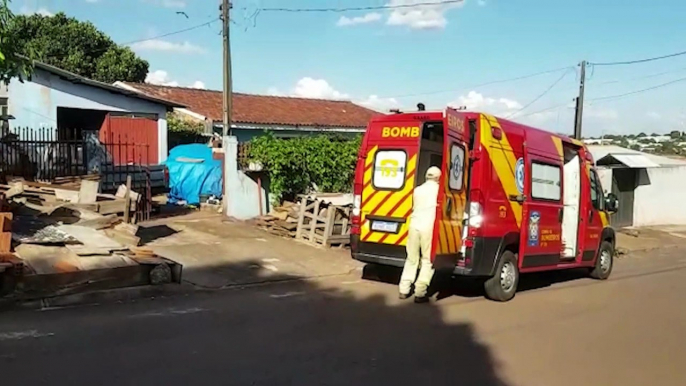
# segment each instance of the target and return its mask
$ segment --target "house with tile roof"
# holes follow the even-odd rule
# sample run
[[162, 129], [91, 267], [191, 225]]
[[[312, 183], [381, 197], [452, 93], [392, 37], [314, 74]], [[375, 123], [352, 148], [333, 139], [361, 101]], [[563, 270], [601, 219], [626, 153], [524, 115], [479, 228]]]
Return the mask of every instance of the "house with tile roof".
[[[268, 131], [272, 132], [279, 137], [292, 137], [317, 133], [337, 133], [345, 135], [358, 134], [364, 132], [370, 119], [380, 113], [347, 101], [314, 99], [233, 93], [233, 109], [231, 133], [238, 138], [238, 142], [245, 142]], [[115, 86], [141, 93], [148, 96], [177, 102], [186, 107], [175, 109], [177, 113], [184, 115], [188, 118], [204, 122], [208, 132], [222, 133], [223, 97], [221, 91], [134, 83], [116, 82]]]

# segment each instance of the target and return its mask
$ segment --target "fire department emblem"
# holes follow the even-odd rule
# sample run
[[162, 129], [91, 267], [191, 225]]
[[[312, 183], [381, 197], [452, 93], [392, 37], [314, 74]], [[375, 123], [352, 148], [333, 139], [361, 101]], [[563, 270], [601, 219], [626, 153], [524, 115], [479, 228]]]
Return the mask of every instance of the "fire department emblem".
[[529, 227], [528, 244], [530, 246], [538, 246], [539, 242], [539, 233], [540, 213], [536, 211], [532, 211], [529, 217], [529, 224], [528, 229]]
[[517, 188], [520, 194], [523, 194], [524, 186], [524, 162], [523, 158], [519, 158], [516, 163], [515, 170], [515, 180]]

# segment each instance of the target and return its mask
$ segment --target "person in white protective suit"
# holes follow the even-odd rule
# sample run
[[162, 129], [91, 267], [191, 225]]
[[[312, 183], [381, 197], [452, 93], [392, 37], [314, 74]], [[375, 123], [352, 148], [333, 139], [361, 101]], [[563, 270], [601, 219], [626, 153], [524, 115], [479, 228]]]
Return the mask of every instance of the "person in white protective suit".
[[426, 171], [426, 182], [414, 189], [413, 196], [413, 206], [409, 221], [409, 234], [406, 249], [407, 255], [399, 287], [400, 299], [409, 299], [413, 283], [414, 287], [415, 302], [423, 303], [428, 301], [427, 291], [434, 274], [434, 269], [430, 258], [437, 204], [441, 171], [438, 167], [432, 166]]

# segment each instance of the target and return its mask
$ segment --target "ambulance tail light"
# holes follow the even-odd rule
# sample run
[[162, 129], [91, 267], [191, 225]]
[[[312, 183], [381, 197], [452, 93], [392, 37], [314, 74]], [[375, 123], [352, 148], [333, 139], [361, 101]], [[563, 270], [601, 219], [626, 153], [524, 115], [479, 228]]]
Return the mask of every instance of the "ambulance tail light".
[[469, 210], [468, 225], [471, 228], [476, 229], [480, 228], [483, 222], [482, 205], [478, 202], [470, 202]]
[[354, 190], [353, 203], [352, 214], [351, 223], [352, 221], [351, 234], [354, 235], [360, 235], [361, 209], [361, 192], [362, 188], [360, 184], [355, 184]]

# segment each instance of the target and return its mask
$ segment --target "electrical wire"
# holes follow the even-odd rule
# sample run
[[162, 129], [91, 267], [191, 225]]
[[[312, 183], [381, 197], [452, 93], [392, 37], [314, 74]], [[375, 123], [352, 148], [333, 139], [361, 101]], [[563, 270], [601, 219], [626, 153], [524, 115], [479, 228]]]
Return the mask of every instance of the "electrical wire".
[[597, 62], [599, 63], [589, 62], [588, 64], [595, 66], [607, 66], [628, 65], [637, 64], [649, 62], [671, 58], [679, 56], [686, 55], [686, 51], [681, 51], [683, 52], [679, 52], [660, 56], [648, 58], [629, 61], [605, 62]]
[[420, 7], [424, 6], [449, 5], [463, 3], [465, 0], [443, 0], [439, 1], [428, 1], [419, 3], [395, 5], [369, 6], [354, 7], [334, 8], [260, 8], [259, 12], [287, 12], [291, 13], [310, 12], [332, 12], [336, 13], [340, 12], [357, 11], [388, 10]]
[[521, 76], [493, 81], [465, 87], [459, 89], [443, 90], [420, 93], [400, 95], [401, 96], [379, 96], [379, 98], [388, 99], [401, 99], [411, 97], [451, 93], [458, 92], [467, 89], [476, 89], [491, 85], [512, 82], [557, 72], [565, 70], [568, 71], [575, 68], [572, 66], [566, 66], [568, 67], [563, 67], [539, 72]]
[[642, 89], [620, 94], [612, 95], [589, 99], [589, 101], [599, 101], [619, 99], [625, 97], [638, 94], [645, 92], [650, 91], [668, 86], [674, 84], [681, 82], [686, 81], [686, 77], [667, 82], [647, 88]]
[[560, 82], [565, 78], [570, 71], [568, 71], [570, 70], [566, 71], [554, 82], [542, 93], [535, 98], [527, 104], [523, 106], [523, 107], [507, 116], [506, 119], [513, 117], [522, 111], [526, 109], [532, 105], [543, 97], [549, 92]]
[[606, 81], [598, 83], [593, 82], [593, 83], [589, 82], [589, 84], [600, 85], [614, 84], [631, 81], [646, 79], [657, 77], [668, 74], [680, 72], [685, 71], [686, 67], [682, 67], [682, 68], [655, 73], [647, 75], [631, 78], [624, 80], [618, 80]]
[[148, 38], [135, 40], [122, 43], [118, 43], [118, 45], [123, 46], [154, 40], [187, 32], [207, 26], [209, 26], [221, 18], [215, 18], [211, 20], [203, 23], [179, 30], [174, 31], [160, 35]]

